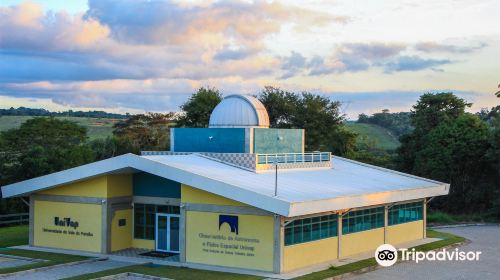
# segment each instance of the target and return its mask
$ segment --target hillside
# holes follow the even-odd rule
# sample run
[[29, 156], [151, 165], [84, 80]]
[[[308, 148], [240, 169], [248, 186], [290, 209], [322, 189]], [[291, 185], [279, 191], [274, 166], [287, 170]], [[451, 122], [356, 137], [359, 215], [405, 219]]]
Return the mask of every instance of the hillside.
[[[380, 149], [389, 150], [397, 148], [400, 144], [397, 138], [388, 130], [382, 127], [373, 124], [369, 124], [352, 122], [347, 122], [345, 127], [359, 134], [358, 139], [358, 143], [364, 145], [371, 145]], [[112, 125], [118, 121], [117, 119], [101, 118], [73, 117], [54, 117], [56, 118], [74, 121], [83, 126], [87, 127], [90, 140], [107, 137], [112, 135]], [[13, 128], [17, 128], [25, 121], [34, 117], [30, 116], [0, 116], [0, 131], [4, 131]]]
[[[74, 117], [55, 117], [55, 118], [73, 121], [85, 127], [87, 126], [89, 139], [91, 140], [99, 138], [104, 138], [112, 135], [112, 128], [113, 124], [117, 122], [117, 119], [101, 118]], [[13, 128], [17, 128], [24, 122], [29, 119], [33, 118], [33, 116], [0, 116], [0, 131], [4, 131]]]
[[387, 129], [384, 128], [377, 125], [371, 124], [360, 123], [352, 122], [347, 122], [346, 125], [347, 128], [358, 134], [358, 144], [365, 145], [373, 146], [385, 150], [392, 150], [397, 148], [400, 144], [399, 140]]

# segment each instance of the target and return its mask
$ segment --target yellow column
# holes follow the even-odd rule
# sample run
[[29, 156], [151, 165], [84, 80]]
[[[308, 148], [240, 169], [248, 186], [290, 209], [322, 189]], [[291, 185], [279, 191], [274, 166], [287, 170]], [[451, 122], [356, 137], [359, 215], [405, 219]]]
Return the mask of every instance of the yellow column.
[[339, 213], [338, 216], [337, 240], [338, 244], [337, 245], [337, 259], [340, 260], [341, 256], [341, 248], [342, 230], [342, 218], [343, 214]]
[[388, 209], [389, 209], [387, 205], [385, 206], [384, 207], [384, 244], [387, 244], [387, 236], [388, 220]]
[[424, 199], [423, 202], [423, 237], [425, 240], [426, 236], [426, 224], [427, 226], [426, 217], [427, 216], [426, 213], [427, 199]]

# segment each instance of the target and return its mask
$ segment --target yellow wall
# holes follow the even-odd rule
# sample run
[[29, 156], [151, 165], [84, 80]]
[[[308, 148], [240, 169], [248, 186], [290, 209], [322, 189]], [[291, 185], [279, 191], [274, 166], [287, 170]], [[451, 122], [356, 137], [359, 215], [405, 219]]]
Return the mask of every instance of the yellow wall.
[[112, 197], [131, 196], [133, 193], [132, 187], [133, 183], [132, 178], [132, 174], [115, 174], [113, 175], [109, 175], [107, 176], [108, 184], [107, 193], [107, 197]]
[[[120, 210], [116, 211], [112, 220], [111, 229], [111, 252], [126, 249], [132, 247], [132, 209], [128, 209], [126, 210]], [[119, 220], [125, 218], [126, 222], [125, 226], [119, 226]]]
[[360, 253], [368, 251], [375, 250], [379, 245], [384, 244], [384, 228], [379, 228], [375, 229], [369, 230], [359, 232], [342, 235], [341, 240], [341, 258]]
[[[35, 201], [34, 222], [34, 246], [59, 248], [97, 252], [101, 252], [101, 205], [71, 203], [44, 201]], [[54, 217], [58, 217], [62, 219], [67, 218], [78, 222], [78, 227], [75, 228], [66, 226], [54, 225]], [[50, 231], [58, 231], [56, 232], [48, 232]]]
[[115, 174], [113, 175], [109, 175], [93, 178], [83, 181], [64, 185], [39, 192], [39, 194], [72, 196], [93, 197], [101, 197], [106, 198], [124, 196], [132, 196], [132, 174]]
[[58, 195], [74, 196], [91, 197], [106, 197], [107, 193], [106, 189], [107, 183], [107, 179], [105, 175], [98, 177], [79, 182], [69, 184], [46, 190], [39, 192], [39, 194]]
[[[238, 234], [230, 232], [230, 228], [225, 222], [219, 231], [219, 215], [224, 213], [219, 213], [188, 211], [186, 213], [186, 258], [187, 262], [226, 266], [267, 271], [273, 271], [273, 232], [274, 218], [270, 216], [238, 215], [238, 223], [239, 227]], [[224, 249], [223, 245], [233, 245], [237, 248], [228, 248]], [[243, 249], [239, 246], [246, 246], [254, 249]], [[242, 239], [250, 239], [254, 242], [241, 240]]]
[[154, 250], [155, 248], [155, 242], [154, 240], [136, 239], [132, 239], [132, 246], [133, 248], [150, 249]]
[[387, 229], [387, 243], [392, 244], [390, 245], [398, 244], [423, 238], [423, 220], [411, 222], [390, 226]]
[[219, 205], [242, 206], [247, 206], [245, 204], [232, 200], [207, 192], [188, 186], [183, 184], [181, 187], [181, 202], [186, 203], [212, 204]]
[[337, 249], [338, 241], [337, 237], [333, 237], [324, 239], [286, 246], [284, 247], [283, 258], [283, 271], [286, 272], [312, 265], [318, 264], [337, 259]]

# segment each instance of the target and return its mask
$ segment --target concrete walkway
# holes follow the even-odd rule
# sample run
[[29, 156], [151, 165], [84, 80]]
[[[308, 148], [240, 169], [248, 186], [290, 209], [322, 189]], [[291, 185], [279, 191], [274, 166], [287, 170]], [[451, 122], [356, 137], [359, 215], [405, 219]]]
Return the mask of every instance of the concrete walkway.
[[436, 230], [446, 232], [461, 236], [470, 240], [471, 242], [457, 248], [461, 251], [482, 251], [479, 261], [423, 261], [418, 263], [412, 262], [403, 262], [387, 268], [380, 268], [374, 271], [351, 277], [347, 279], [354, 280], [379, 280], [386, 279], [391, 280], [412, 279], [421, 280], [444, 279], [470, 279], [493, 280], [500, 279], [500, 244], [499, 240], [500, 232], [500, 226], [490, 225], [483, 226], [465, 226], [442, 228]]
[[21, 259], [11, 258], [1, 257], [0, 255], [0, 269], [5, 268], [9, 268], [19, 266], [26, 265], [34, 263], [33, 261]]
[[[367, 252], [362, 254], [350, 256], [349, 258], [332, 261], [304, 269], [295, 271], [288, 273], [279, 275], [277, 274], [252, 270], [244, 269], [221, 267], [216, 266], [190, 263], [184, 263], [160, 260], [162, 259], [155, 260], [140, 258], [123, 256], [110, 254], [110, 255], [91, 253], [61, 249], [43, 248], [24, 246], [17, 246], [12, 248], [20, 249], [41, 251], [58, 253], [78, 255], [101, 258], [108, 258], [110, 261], [118, 263], [125, 263], [129, 265], [150, 262], [160, 265], [175, 266], [181, 266], [190, 268], [223, 272], [243, 274], [254, 275], [264, 277], [270, 279], [290, 279], [310, 273], [327, 269], [332, 266], [339, 266], [373, 257], [373, 252]], [[399, 244], [398, 247], [411, 247], [429, 243], [439, 240], [434, 238], [427, 238], [425, 239]]]

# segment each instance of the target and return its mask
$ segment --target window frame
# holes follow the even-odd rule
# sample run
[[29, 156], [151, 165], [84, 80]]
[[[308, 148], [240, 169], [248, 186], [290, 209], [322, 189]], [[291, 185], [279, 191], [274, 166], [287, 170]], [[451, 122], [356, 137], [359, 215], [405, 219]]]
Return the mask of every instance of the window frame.
[[403, 203], [393, 205], [388, 211], [388, 225], [390, 226], [402, 224], [417, 221], [423, 220], [423, 207], [424, 209], [423, 201], [419, 201], [415, 202]]
[[[180, 206], [176, 205], [164, 205], [141, 203], [134, 203], [133, 212], [133, 230], [132, 234], [134, 239], [149, 240], [155, 240], [156, 220], [156, 213], [173, 214], [180, 215]], [[138, 212], [142, 212], [142, 217], [143, 223], [138, 225], [136, 217], [136, 212], [138, 209], [142, 209]], [[138, 235], [138, 230], [139, 226], [141, 228], [142, 234]], [[166, 211], [158, 212], [158, 208], [163, 208], [162, 210], [166, 209]], [[148, 224], [148, 218], [151, 221]], [[147, 216], [150, 215], [150, 217]]]
[[284, 227], [284, 246], [291, 246], [293, 245], [316, 241], [337, 236], [338, 218], [338, 214], [331, 214], [329, 215], [317, 216], [293, 220]]
[[342, 235], [365, 231], [384, 227], [385, 207], [383, 206], [375, 207], [362, 209], [348, 212], [342, 216]]

